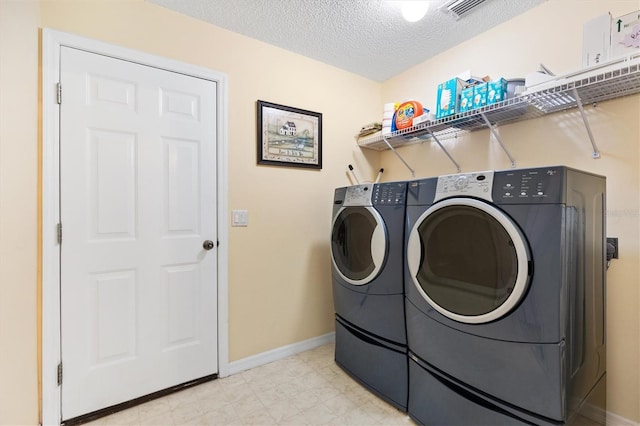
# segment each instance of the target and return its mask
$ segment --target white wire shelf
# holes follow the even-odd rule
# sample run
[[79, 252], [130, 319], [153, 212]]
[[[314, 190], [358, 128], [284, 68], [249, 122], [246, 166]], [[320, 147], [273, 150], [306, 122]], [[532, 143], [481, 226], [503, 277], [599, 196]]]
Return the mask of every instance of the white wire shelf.
[[435, 135], [440, 140], [456, 137], [460, 134], [489, 127], [487, 121], [494, 125], [498, 125], [535, 118], [560, 111], [630, 95], [640, 93], [640, 54], [636, 54], [560, 77], [528, 88], [522, 95], [494, 104], [455, 115], [451, 117], [421, 123], [415, 126], [385, 135], [379, 134], [358, 140], [358, 145], [362, 148], [380, 151], [420, 142], [430, 139]]

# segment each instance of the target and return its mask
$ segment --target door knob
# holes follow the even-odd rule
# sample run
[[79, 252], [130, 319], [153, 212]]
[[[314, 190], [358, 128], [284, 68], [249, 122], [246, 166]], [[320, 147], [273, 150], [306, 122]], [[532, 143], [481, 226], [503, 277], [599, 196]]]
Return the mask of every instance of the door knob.
[[203, 248], [208, 251], [209, 250], [211, 250], [215, 245], [213, 241], [209, 240], [205, 240], [203, 243]]

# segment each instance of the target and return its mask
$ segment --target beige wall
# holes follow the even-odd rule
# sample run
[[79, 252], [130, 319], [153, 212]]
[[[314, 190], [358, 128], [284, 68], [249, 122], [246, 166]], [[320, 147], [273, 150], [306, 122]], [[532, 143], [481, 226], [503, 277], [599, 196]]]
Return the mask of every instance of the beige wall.
[[[38, 182], [38, 28], [48, 27], [214, 69], [229, 75], [229, 209], [249, 209], [249, 228], [230, 228], [229, 269], [230, 361], [333, 331], [328, 242], [332, 188], [348, 184], [346, 164], [353, 163], [362, 180], [372, 179], [378, 167], [385, 167], [385, 180], [409, 178], [407, 171], [390, 152], [380, 154], [355, 147], [353, 136], [362, 124], [378, 119], [383, 102], [411, 97], [432, 105], [436, 84], [454, 72], [472, 67], [475, 72], [514, 77], [536, 68], [539, 61], [559, 72], [580, 66], [581, 23], [605, 10], [605, 1], [553, 0], [504, 25], [380, 85], [360, 77], [137, 0], [105, 1], [42, 1], [0, 0], [0, 275], [0, 424], [36, 424], [38, 415], [37, 352]], [[521, 167], [561, 162], [609, 176], [609, 235], [620, 237], [621, 257], [609, 271], [609, 409], [638, 422], [638, 353], [640, 335], [638, 313], [638, 213], [639, 209], [638, 100], [637, 96], [588, 108], [588, 116], [604, 158], [590, 160], [590, 146], [575, 112], [503, 127], [500, 132]], [[255, 101], [260, 99], [324, 113], [324, 166], [322, 171], [256, 166]], [[485, 130], [446, 143], [465, 170], [509, 167], [506, 158]], [[455, 172], [443, 153], [426, 144], [401, 149], [416, 169], [417, 177]], [[638, 9], [637, 1], [607, 2], [614, 14]]]
[[37, 218], [38, 76], [38, 34], [39, 12], [37, 3], [25, 3], [18, 6], [0, 0], [0, 423], [11, 424], [36, 424], [38, 419], [37, 402], [37, 273], [38, 259], [37, 240], [38, 222]]
[[[607, 235], [619, 237], [620, 259], [613, 262], [607, 276], [608, 410], [635, 421], [640, 421], [640, 364], [639, 360], [640, 338], [639, 248], [640, 186], [640, 94], [587, 107], [586, 114], [602, 157], [596, 160], [591, 158], [592, 149], [578, 109], [524, 122], [499, 127], [499, 134], [520, 168], [556, 164], [564, 164], [607, 176]], [[607, 1], [551, 0], [526, 13], [407, 71], [383, 84], [383, 102], [401, 101], [412, 98], [420, 101], [434, 111], [437, 84], [464, 70], [471, 69], [474, 75], [511, 78], [523, 77], [542, 63], [558, 74], [581, 69], [582, 23], [609, 11], [616, 17], [640, 8], [639, 1]], [[465, 171], [511, 168], [510, 161], [488, 130], [481, 130], [455, 139], [443, 140], [443, 144]], [[455, 167], [435, 143], [426, 143], [403, 147], [398, 151], [416, 171], [416, 178], [457, 172]], [[387, 179], [410, 179], [411, 175], [390, 151], [380, 157]]]

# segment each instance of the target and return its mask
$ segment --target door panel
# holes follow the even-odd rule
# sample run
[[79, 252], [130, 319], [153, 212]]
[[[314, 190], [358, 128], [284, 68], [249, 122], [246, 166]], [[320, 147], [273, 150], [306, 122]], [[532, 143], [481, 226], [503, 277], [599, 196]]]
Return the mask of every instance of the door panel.
[[165, 196], [167, 217], [166, 234], [174, 236], [188, 234], [197, 235], [199, 231], [199, 200], [198, 195], [199, 189], [199, 178], [200, 174], [199, 165], [200, 148], [199, 141], [193, 141], [174, 139], [165, 139], [165, 153], [164, 164], [167, 181], [164, 187], [167, 192]]
[[114, 239], [135, 239], [137, 231], [137, 188], [136, 181], [138, 160], [137, 155], [136, 134], [93, 129], [88, 129], [88, 148], [89, 159], [88, 170], [92, 172], [88, 176], [90, 202], [89, 218], [91, 222], [91, 239], [95, 240]]
[[197, 343], [197, 325], [198, 307], [196, 302], [198, 293], [197, 283], [199, 282], [197, 264], [185, 265], [167, 267], [164, 268], [164, 277], [163, 283], [166, 296], [167, 310], [167, 337], [165, 349], [174, 348], [183, 345]]
[[63, 47], [61, 54], [61, 81], [62, 87], [60, 155], [61, 220], [64, 232], [61, 247], [61, 347], [64, 372], [62, 387], [62, 418], [69, 419], [209, 375], [217, 373], [217, 311], [216, 252], [202, 249], [203, 240], [216, 241], [216, 83], [209, 81], [74, 49]]
[[135, 355], [137, 338], [136, 333], [136, 292], [137, 282], [135, 270], [92, 274], [89, 286], [90, 295], [89, 300], [95, 304], [89, 308], [93, 314], [89, 319], [92, 329], [97, 331], [90, 336], [89, 346], [94, 350], [91, 356], [91, 363], [96, 366], [108, 363], [118, 362], [129, 359]]

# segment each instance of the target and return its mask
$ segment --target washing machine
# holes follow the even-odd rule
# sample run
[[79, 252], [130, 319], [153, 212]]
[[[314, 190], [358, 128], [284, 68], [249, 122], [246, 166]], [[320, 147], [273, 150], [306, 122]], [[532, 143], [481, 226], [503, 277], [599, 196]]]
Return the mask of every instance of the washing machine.
[[561, 166], [457, 174], [409, 182], [407, 200], [406, 268], [405, 273], [406, 311], [410, 383], [408, 412], [417, 423], [438, 425], [457, 424], [567, 424], [604, 423], [606, 410], [605, 273], [605, 177]]
[[335, 362], [354, 378], [378, 395], [397, 407], [406, 411], [408, 388], [408, 364], [404, 308], [404, 246], [406, 182], [389, 182], [385, 183], [356, 185], [336, 189], [334, 194], [333, 215], [331, 238], [332, 276], [336, 331]]

